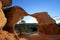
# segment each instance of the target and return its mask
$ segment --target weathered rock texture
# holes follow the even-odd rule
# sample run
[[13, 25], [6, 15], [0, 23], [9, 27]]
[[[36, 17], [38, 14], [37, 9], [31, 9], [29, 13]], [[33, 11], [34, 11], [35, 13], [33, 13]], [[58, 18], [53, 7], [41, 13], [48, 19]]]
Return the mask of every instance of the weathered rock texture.
[[16, 34], [14, 35], [18, 38], [16, 39], [19, 39], [15, 31], [14, 30], [15, 25], [18, 21], [22, 19], [24, 15], [25, 16], [28, 15], [25, 11], [25, 10], [20, 7], [16, 6], [10, 8], [4, 9], [5, 14], [7, 18], [7, 22], [4, 28], [4, 30], [5, 30], [11, 33]]
[[12, 36], [14, 35], [9, 33], [9, 32], [4, 31], [0, 31], [0, 40], [15, 40], [14, 36]]
[[[39, 12], [41, 13], [37, 13], [29, 15], [30, 16], [32, 16], [36, 18], [38, 22], [38, 29], [39, 33], [50, 34], [58, 34], [59, 32], [58, 27], [55, 21], [55, 20], [52, 19], [47, 13], [48, 12]], [[28, 15], [21, 7], [15, 6], [16, 7], [12, 7], [4, 10], [5, 14], [7, 18], [7, 23], [5, 27], [3, 28], [6, 29], [10, 32], [12, 32], [10, 33], [14, 32], [14, 27], [17, 22], [25, 16]]]
[[[32, 16], [36, 18], [38, 22], [38, 29], [39, 33], [42, 32], [40, 33], [49, 34], [57, 34], [59, 31], [55, 21], [46, 13], [48, 12], [39, 12], [41, 13], [36, 13], [28, 16]], [[6, 30], [9, 30], [9, 32], [13, 32], [15, 24], [21, 19], [25, 16], [28, 15], [22, 8], [15, 6], [16, 7], [12, 7], [4, 10], [5, 13], [8, 20], [8, 21], [5, 28], [7, 27], [10, 28]], [[12, 30], [11, 31], [11, 29], [12, 29]]]
[[22, 7], [15, 6], [7, 9], [4, 9], [5, 14], [7, 18], [7, 23], [4, 29], [6, 29], [11, 33], [15, 32], [14, 31], [14, 28], [16, 23], [23, 18], [23, 16], [29, 15], [25, 12], [26, 11], [21, 8]]
[[47, 12], [39, 12], [41, 13], [36, 13], [29, 16], [32, 16], [36, 18], [38, 22], [38, 29], [39, 33], [52, 34], [57, 34], [59, 32], [58, 27], [56, 24], [55, 20], [54, 20], [49, 16]]
[[4, 31], [2, 30], [7, 21], [7, 20], [4, 13], [3, 14], [2, 8], [2, 4], [0, 0], [0, 40], [15, 40], [14, 35], [11, 34], [6, 31]]
[[[27, 15], [35, 17], [37, 20], [38, 21], [38, 35], [35, 35], [35, 36], [29, 34], [28, 36], [22, 35], [22, 36], [20, 35], [21, 37], [23, 36], [24, 37], [28, 39], [25, 39], [25, 40], [60, 40], [59, 38], [60, 38], [60, 36], [57, 35], [59, 32], [58, 28], [56, 23], [55, 20], [52, 19], [47, 13], [47, 12], [40, 12], [40, 13], [31, 14], [31, 15], [28, 14], [27, 12], [25, 12], [25, 10], [22, 8], [17, 6], [11, 7], [11, 8], [6, 8], [6, 9], [4, 9], [4, 14], [2, 10], [2, 6], [5, 7], [5, 6], [10, 6], [12, 4], [12, 0], [0, 0], [1, 1], [0, 3], [0, 40], [19, 40], [18, 36], [16, 34], [14, 34], [16, 32], [14, 30], [15, 25], [18, 21], [21, 20], [23, 17]], [[47, 35], [47, 34], [56, 34], [56, 35]], [[4, 30], [2, 30], [3, 28], [4, 27]], [[5, 32], [4, 30], [6, 30]], [[1, 2], [3, 2], [1, 3]], [[4, 4], [2, 5], [2, 4]], [[6, 15], [6, 17], [5, 16]], [[8, 18], [6, 19], [6, 18]], [[6, 23], [6, 22], [8, 22]], [[5, 25], [6, 24], [6, 25]], [[4, 26], [5, 25], [5, 26]], [[21, 40], [21, 39], [20, 39]]]
[[[27, 36], [27, 39], [29, 40], [30, 39], [33, 40], [34, 38], [37, 38], [35, 40], [47, 40], [52, 38], [48, 38], [51, 37], [48, 35], [48, 37], [45, 35], [45, 36], [42, 36], [42, 34], [56, 34], [57, 35], [59, 33], [58, 27], [57, 27], [57, 24], [56, 24], [55, 20], [52, 19], [47, 13], [47, 12], [40, 12], [40, 13], [35, 13], [35, 14], [32, 14], [30, 15], [25, 12], [26, 11], [21, 8], [21, 7], [15, 6], [15, 7], [7, 8], [7, 9], [4, 9], [4, 12], [7, 18], [7, 23], [4, 28], [5, 30], [7, 30], [8, 32], [10, 32], [10, 33], [14, 33], [14, 27], [15, 27], [15, 25], [19, 20], [21, 20], [24, 16], [29, 15], [29, 16], [32, 16], [36, 18], [38, 22], [38, 34], [39, 36], [34, 36], [31, 38], [31, 36]], [[40, 38], [42, 36], [42, 38]], [[42, 34], [39, 34], [42, 33]], [[40, 35], [41, 35], [41, 36]], [[60, 36], [59, 36], [60, 37]], [[58, 39], [58, 38], [57, 38]], [[53, 40], [53, 39], [52, 39]], [[55, 40], [55, 39], [54, 40]]]
[[6, 6], [11, 6], [12, 4], [12, 0], [0, 0], [2, 3], [4, 8]]
[[2, 8], [2, 4], [0, 0], [0, 30], [2, 30], [2, 29], [5, 25], [7, 21], [7, 20], [4, 13], [3, 14]]

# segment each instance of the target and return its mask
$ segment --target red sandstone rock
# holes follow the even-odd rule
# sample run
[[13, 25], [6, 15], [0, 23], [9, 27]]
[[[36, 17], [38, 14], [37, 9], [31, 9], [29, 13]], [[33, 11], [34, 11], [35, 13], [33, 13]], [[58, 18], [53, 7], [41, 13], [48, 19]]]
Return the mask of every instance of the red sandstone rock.
[[[55, 20], [52, 19], [47, 13], [48, 12], [42, 12], [40, 13], [36, 13], [29, 16], [31, 16], [35, 17], [37, 19], [38, 23], [38, 29], [39, 33], [42, 32], [40, 33], [51, 34], [57, 34], [59, 31], [57, 26]], [[14, 29], [13, 29], [15, 25], [16, 22], [23, 18], [23, 16], [29, 15], [21, 8], [17, 7], [11, 7], [13, 8], [9, 8], [4, 10], [7, 18], [8, 20], [7, 25], [6, 23], [6, 27], [8, 27], [8, 30], [11, 32], [13, 32]], [[19, 14], [20, 14], [20, 15], [19, 16]], [[9, 30], [9, 28], [10, 28], [10, 29]], [[11, 29], [12, 29], [12, 30], [11, 31]]]
[[18, 40], [19, 40], [19, 38], [15, 31], [14, 30], [15, 25], [18, 21], [22, 19], [24, 15], [25, 16], [28, 15], [25, 11], [25, 10], [20, 7], [16, 6], [9, 8], [4, 10], [5, 14], [7, 18], [7, 23], [4, 28], [6, 30], [9, 32], [14, 34]]
[[7, 21], [7, 20], [2, 10], [2, 4], [0, 0], [0, 30], [2, 30], [2, 29], [5, 25]]
[[39, 12], [41, 13], [36, 13], [29, 16], [32, 16], [36, 18], [38, 22], [38, 30], [40, 33], [51, 34], [57, 34], [59, 32], [58, 27], [56, 24], [55, 20], [52, 19], [47, 13], [48, 12]]
[[[37, 36], [27, 36], [29, 37], [26, 36], [28, 40], [55, 40], [55, 37], [53, 35], [54, 39], [53, 37], [52, 39], [50, 35], [46, 36], [47, 35], [41, 35], [43, 34], [53, 34], [57, 34], [59, 31], [57, 26], [55, 20], [52, 19], [47, 13], [48, 12], [43, 12], [39, 13], [36, 13], [28, 16], [32, 16], [36, 18], [38, 22], [38, 32], [39, 30], [38, 34], [39, 33]], [[7, 23], [4, 28], [6, 30], [10, 32], [10, 33], [14, 33], [14, 28], [15, 24], [25, 16], [28, 15], [25, 11], [25, 9], [24, 11], [21, 7], [15, 6], [16, 7], [7, 8], [9, 9], [4, 9], [5, 14], [7, 18]], [[57, 39], [59, 39], [58, 37]], [[43, 33], [41, 34], [40, 33], [41, 33]], [[14, 36], [15, 36], [15, 35], [14, 34]], [[55, 36], [56, 36], [57, 35], [55, 35]], [[2, 37], [2, 36], [1, 35], [1, 37]], [[41, 36], [42, 36], [42, 37], [41, 38]], [[60, 37], [60, 36], [59, 35], [59, 37]], [[18, 37], [18, 39], [19, 39], [19, 38]]]
[[2, 2], [3, 6], [8, 6], [12, 5], [12, 0], [0, 0]]
[[[15, 7], [7, 8], [7, 9], [4, 9], [4, 11], [7, 18], [7, 23], [6, 26], [4, 27], [4, 30], [5, 28], [7, 29], [7, 31], [8, 31], [12, 33], [14, 32], [14, 27], [15, 27], [15, 25], [19, 20], [23, 18], [23, 16], [29, 15], [25, 11], [24, 9], [21, 8], [22, 7], [14, 6]], [[7, 27], [7, 28], [6, 27]]]
[[0, 40], [15, 40], [14, 36], [12, 35], [14, 34], [11, 34], [5, 31], [0, 31]]
[[7, 32], [2, 30], [7, 21], [7, 20], [2, 10], [2, 3], [0, 1], [0, 40], [15, 40], [14, 35], [11, 34]]

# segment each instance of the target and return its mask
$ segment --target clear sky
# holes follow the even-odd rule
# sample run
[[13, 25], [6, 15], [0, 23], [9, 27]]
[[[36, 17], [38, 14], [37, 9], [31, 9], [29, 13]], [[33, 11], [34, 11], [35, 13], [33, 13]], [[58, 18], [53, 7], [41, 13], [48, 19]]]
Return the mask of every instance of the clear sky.
[[56, 16], [60, 16], [60, 0], [13, 0], [13, 2], [12, 6], [21, 6], [27, 13], [32, 14], [38, 12], [48, 12], [49, 15], [54, 18]]

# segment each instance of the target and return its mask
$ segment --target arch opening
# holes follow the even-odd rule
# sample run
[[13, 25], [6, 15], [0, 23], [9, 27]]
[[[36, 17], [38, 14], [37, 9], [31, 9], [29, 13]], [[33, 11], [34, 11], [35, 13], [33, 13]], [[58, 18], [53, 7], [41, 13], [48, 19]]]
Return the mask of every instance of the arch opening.
[[15, 29], [18, 34], [32, 34], [37, 33], [38, 21], [36, 20], [37, 19], [31, 16], [24, 16], [24, 18], [18, 21], [15, 26]]

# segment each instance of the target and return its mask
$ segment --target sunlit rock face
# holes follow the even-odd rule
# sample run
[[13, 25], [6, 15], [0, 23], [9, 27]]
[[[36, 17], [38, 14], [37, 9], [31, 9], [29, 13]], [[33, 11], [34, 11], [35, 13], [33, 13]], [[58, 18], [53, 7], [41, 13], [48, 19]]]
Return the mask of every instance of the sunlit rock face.
[[59, 32], [58, 27], [56, 24], [55, 20], [52, 19], [47, 13], [48, 12], [39, 12], [41, 13], [36, 13], [29, 16], [32, 16], [36, 18], [39, 24], [38, 25], [38, 29], [39, 33], [52, 34], [57, 34]]
[[0, 40], [15, 40], [15, 39], [14, 35], [6, 31], [0, 31]]
[[0, 0], [2, 2], [3, 6], [3, 7], [12, 5], [12, 0]]
[[[58, 27], [57, 27], [57, 24], [56, 24], [55, 20], [52, 19], [52, 18], [47, 14], [47, 12], [40, 12], [40, 13], [31, 14], [31, 15], [30, 15], [22, 8], [17, 6], [11, 7], [10, 8], [5, 8], [5, 9], [3, 9], [4, 10], [4, 13], [3, 12], [2, 9], [0, 10], [1, 12], [0, 12], [0, 29], [2, 29], [4, 27], [4, 30], [0, 30], [0, 40], [16, 40], [20, 38], [17, 38], [18, 35], [16, 35], [14, 34], [14, 27], [15, 27], [15, 25], [19, 20], [23, 19], [23, 17], [28, 15], [28, 16], [32, 16], [35, 17], [38, 22], [38, 27], [37, 27], [38, 28], [38, 34], [34, 36], [29, 34], [28, 36], [27, 35], [22, 35], [23, 37], [26, 37], [28, 40], [55, 40], [56, 37], [56, 40], [59, 39], [60, 40], [59, 38], [60, 36], [57, 35], [46, 35], [46, 34], [58, 34], [59, 33]], [[4, 8], [4, 6], [8, 6], [12, 4], [12, 0], [1, 0]], [[1, 5], [0, 6], [2, 8]], [[5, 32], [4, 30], [6, 30]], [[21, 37], [21, 34], [20, 37]], [[5, 17], [5, 16], [7, 16]], [[8, 18], [6, 19], [6, 18]], [[6, 22], [8, 22], [6, 23]], [[2, 24], [1, 23], [2, 23]], [[5, 25], [6, 24], [6, 25]], [[4, 25], [5, 25], [5, 26]]]
[[2, 4], [0, 0], [0, 30], [2, 30], [5, 25], [7, 21], [7, 20], [2, 10]]
[[11, 34], [6, 31], [3, 30], [3, 28], [5, 25], [7, 21], [7, 20], [4, 13], [3, 14], [2, 7], [2, 3], [0, 1], [0, 40], [15, 40], [14, 35]]
[[7, 21], [7, 20], [1, 8], [0, 10], [0, 29], [2, 29], [5, 25]]
[[[8, 31], [12, 33], [14, 29], [16, 23], [23, 18], [23, 16], [29, 15], [25, 12], [25, 10], [20, 7], [16, 6], [10, 8], [4, 9], [5, 14], [7, 18], [7, 23], [4, 29], [10, 30]], [[7, 28], [6, 29], [6, 27], [7, 27]]]

